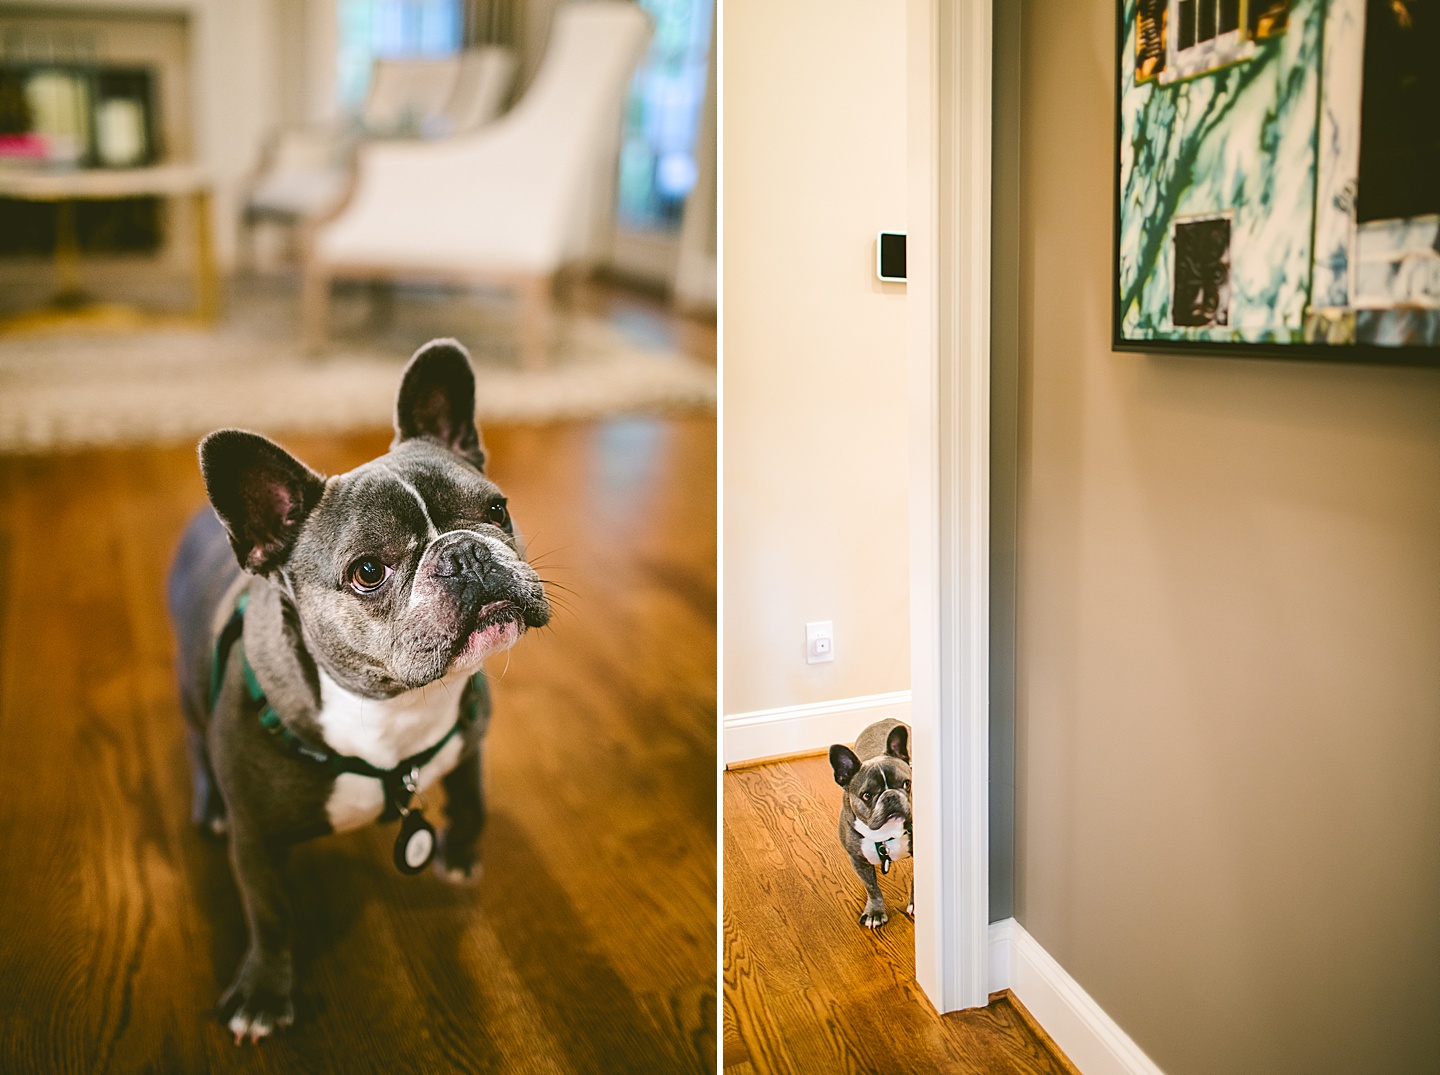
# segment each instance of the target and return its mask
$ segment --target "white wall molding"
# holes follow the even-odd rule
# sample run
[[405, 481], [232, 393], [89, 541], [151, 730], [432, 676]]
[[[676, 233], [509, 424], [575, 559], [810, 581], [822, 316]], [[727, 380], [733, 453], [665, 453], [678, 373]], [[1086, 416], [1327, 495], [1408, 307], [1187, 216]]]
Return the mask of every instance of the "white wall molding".
[[909, 723], [911, 694], [906, 690], [727, 715], [723, 723], [723, 748], [725, 765], [783, 756], [827, 750], [832, 743], [852, 743], [860, 731], [875, 721], [892, 718]]
[[989, 907], [989, 448], [990, 424], [991, 0], [910, 0], [908, 8], [908, 200], [910, 337], [908, 351], [910, 406], [910, 624], [915, 772], [914, 833], [917, 981], [940, 1012], [986, 1005]]
[[1165, 1074], [1034, 938], [1013, 918], [989, 925], [989, 991], [1009, 989], [1083, 1075], [1161, 1075]]

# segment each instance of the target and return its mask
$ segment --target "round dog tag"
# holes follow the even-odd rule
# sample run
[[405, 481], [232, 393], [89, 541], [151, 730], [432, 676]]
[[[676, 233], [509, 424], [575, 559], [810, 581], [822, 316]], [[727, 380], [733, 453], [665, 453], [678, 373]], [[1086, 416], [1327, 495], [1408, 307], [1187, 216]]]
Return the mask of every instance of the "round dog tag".
[[425, 869], [433, 857], [436, 845], [436, 833], [419, 810], [412, 810], [404, 816], [394, 847], [394, 864], [404, 874], [416, 874]]

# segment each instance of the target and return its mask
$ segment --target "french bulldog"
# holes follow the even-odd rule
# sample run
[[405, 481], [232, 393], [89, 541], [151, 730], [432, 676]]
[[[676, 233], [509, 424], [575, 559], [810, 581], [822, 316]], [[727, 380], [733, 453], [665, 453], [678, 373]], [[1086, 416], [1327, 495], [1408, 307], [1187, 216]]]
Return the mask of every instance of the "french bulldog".
[[[885, 902], [878, 883], [876, 867], [887, 874], [893, 863], [911, 855], [911, 777], [908, 726], [895, 719], [879, 721], [862, 730], [853, 749], [837, 743], [830, 748], [829, 755], [835, 781], [844, 790], [838, 828], [840, 840], [869, 896], [859, 920], [862, 926], [874, 930], [888, 922]], [[912, 878], [906, 915], [914, 916], [914, 891]]]
[[[324, 478], [272, 441], [249, 431], [221, 430], [202, 439], [198, 455], [210, 505], [187, 526], [168, 579], [168, 601], [177, 638], [179, 690], [187, 723], [194, 791], [193, 821], [207, 834], [229, 837], [229, 855], [248, 926], [248, 950], [219, 1006], [236, 1042], [257, 1041], [293, 1022], [291, 897], [284, 874], [287, 851], [304, 840], [400, 817], [395, 863], [403, 872], [417, 872], [434, 853], [443, 876], [461, 881], [478, 876], [485, 809], [481, 746], [492, 707], [480, 664], [551, 618], [545, 588], [526, 558], [504, 495], [489, 477], [476, 423], [473, 372], [467, 352], [454, 340], [435, 340], [418, 350], [404, 370], [396, 404], [394, 441], [387, 453], [345, 474]], [[438, 842], [420, 810], [426, 791], [438, 782], [445, 788], [447, 824]]]

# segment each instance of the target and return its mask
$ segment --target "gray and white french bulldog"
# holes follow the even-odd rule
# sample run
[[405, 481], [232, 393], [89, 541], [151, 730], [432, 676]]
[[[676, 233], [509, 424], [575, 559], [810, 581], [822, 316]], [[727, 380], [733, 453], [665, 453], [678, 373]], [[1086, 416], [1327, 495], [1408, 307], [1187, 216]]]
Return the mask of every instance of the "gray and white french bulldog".
[[416, 806], [433, 784], [443, 783], [447, 802], [436, 867], [451, 880], [477, 877], [485, 805], [480, 751], [491, 707], [480, 663], [551, 618], [544, 586], [524, 556], [504, 495], [488, 476], [474, 416], [474, 376], [467, 353], [455, 340], [436, 340], [417, 351], [404, 371], [396, 405], [394, 441], [386, 454], [345, 474], [324, 478], [265, 437], [235, 429], [212, 433], [199, 444], [200, 463], [212, 508], [195, 517], [183, 536], [169, 579], [169, 603], [177, 637], [180, 692], [189, 727], [196, 824], [211, 835], [225, 835], [248, 926], [249, 947], [220, 1008], [237, 1042], [256, 1041], [293, 1022], [291, 909], [284, 868], [288, 850], [301, 841], [403, 815], [395, 865], [408, 873], [424, 867], [436, 845]]
[[[893, 863], [911, 855], [911, 778], [908, 725], [893, 719], [877, 722], [862, 730], [853, 749], [836, 743], [828, 753], [836, 782], [844, 790], [839, 821], [839, 838], [869, 895], [859, 922], [866, 928], [877, 929], [889, 920], [875, 870], [888, 873]], [[914, 916], [914, 899], [912, 878], [906, 915]]]

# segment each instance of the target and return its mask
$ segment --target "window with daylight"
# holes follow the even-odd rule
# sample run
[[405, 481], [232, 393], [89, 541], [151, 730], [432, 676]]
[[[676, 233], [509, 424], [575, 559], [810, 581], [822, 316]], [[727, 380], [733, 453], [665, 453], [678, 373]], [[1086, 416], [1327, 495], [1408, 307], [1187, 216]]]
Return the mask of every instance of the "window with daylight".
[[359, 112], [368, 90], [373, 63], [377, 58], [443, 56], [456, 53], [462, 44], [463, 16], [461, 0], [337, 0], [338, 28], [337, 91], [342, 111], [353, 115]]
[[679, 224], [684, 201], [696, 181], [695, 141], [705, 94], [714, 0], [639, 0], [656, 24], [650, 50], [637, 72], [627, 104], [618, 183], [618, 215], [622, 225], [649, 230], [675, 230]]

